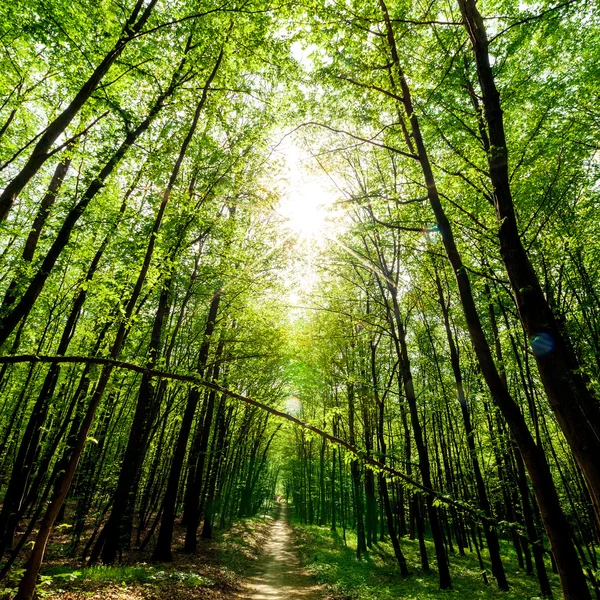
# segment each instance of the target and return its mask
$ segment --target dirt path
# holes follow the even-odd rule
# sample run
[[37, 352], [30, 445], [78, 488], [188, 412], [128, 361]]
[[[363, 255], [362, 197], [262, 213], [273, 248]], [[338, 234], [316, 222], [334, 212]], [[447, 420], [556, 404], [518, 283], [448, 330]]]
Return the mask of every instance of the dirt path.
[[293, 537], [288, 523], [289, 507], [282, 503], [279, 516], [271, 529], [270, 536], [264, 551], [259, 572], [249, 579], [240, 598], [246, 600], [322, 600], [327, 597], [322, 588], [314, 584], [310, 577], [301, 567], [298, 553], [295, 547]]

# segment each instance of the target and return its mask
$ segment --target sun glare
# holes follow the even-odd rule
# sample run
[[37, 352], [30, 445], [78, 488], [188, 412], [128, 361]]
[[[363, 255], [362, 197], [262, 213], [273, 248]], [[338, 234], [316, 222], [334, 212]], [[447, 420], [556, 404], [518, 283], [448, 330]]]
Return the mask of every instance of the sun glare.
[[317, 174], [309, 172], [310, 157], [293, 144], [287, 144], [282, 150], [286, 164], [288, 185], [276, 212], [284, 219], [282, 225], [301, 241], [322, 243], [326, 239], [331, 237], [336, 232], [337, 222], [334, 207], [336, 196], [332, 183], [325, 174]]
[[302, 411], [302, 403], [299, 398], [295, 397], [296, 396], [291, 396], [285, 400], [285, 410], [289, 415], [297, 417]]
[[308, 180], [300, 183], [295, 186], [281, 203], [279, 212], [285, 221], [283, 225], [304, 240], [321, 238], [327, 235], [328, 207], [332, 204], [332, 199], [318, 182]]
[[277, 145], [275, 150], [283, 164], [282, 175], [278, 183], [280, 201], [273, 209], [279, 223], [280, 233], [279, 243], [290, 251], [286, 267], [281, 270], [281, 277], [287, 290], [282, 299], [288, 309], [288, 319], [294, 320], [303, 314], [304, 306], [319, 280], [322, 266], [326, 258], [329, 246], [338, 242], [337, 239], [344, 230], [346, 221], [339, 201], [341, 193], [331, 178], [319, 168], [319, 164], [310, 152], [302, 149], [293, 142], [291, 138], [285, 136]]

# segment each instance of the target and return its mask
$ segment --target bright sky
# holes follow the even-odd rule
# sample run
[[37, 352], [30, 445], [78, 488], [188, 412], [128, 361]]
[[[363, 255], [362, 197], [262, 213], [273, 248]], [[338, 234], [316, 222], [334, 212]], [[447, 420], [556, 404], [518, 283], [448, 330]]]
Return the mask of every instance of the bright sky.
[[288, 194], [283, 199], [277, 211], [286, 219], [286, 227], [298, 236], [299, 241], [322, 244], [327, 230], [328, 210], [334, 199], [329, 194], [323, 187], [321, 182], [317, 179], [308, 177], [297, 182], [290, 189]]
[[284, 158], [286, 165], [288, 186], [283, 195], [277, 211], [286, 221], [285, 225], [291, 232], [297, 236], [299, 242], [323, 245], [325, 240], [329, 236], [335, 235], [337, 226], [334, 211], [334, 204], [338, 196], [331, 180], [323, 173], [314, 170], [316, 166], [314, 159], [292, 142], [286, 140], [281, 145], [280, 151]]
[[285, 160], [286, 181], [281, 200], [275, 211], [283, 218], [282, 235], [292, 237], [296, 242], [296, 259], [284, 276], [289, 291], [287, 301], [291, 305], [303, 304], [303, 294], [310, 293], [318, 278], [318, 264], [327, 245], [342, 230], [342, 220], [335, 204], [340, 195], [333, 183], [327, 175], [318, 169], [316, 162], [309, 153], [302, 150], [288, 138], [281, 143], [278, 150]]

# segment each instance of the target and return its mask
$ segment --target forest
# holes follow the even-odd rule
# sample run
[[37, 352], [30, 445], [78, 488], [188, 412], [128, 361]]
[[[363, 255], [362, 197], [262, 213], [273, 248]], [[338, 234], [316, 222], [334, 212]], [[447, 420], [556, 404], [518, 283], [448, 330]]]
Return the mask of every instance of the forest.
[[[459, 598], [600, 600], [600, 3], [588, 0], [8, 0], [0, 6], [0, 599], [173, 598], [292, 598], [344, 600]], [[266, 563], [267, 582], [244, 588], [244, 578]]]

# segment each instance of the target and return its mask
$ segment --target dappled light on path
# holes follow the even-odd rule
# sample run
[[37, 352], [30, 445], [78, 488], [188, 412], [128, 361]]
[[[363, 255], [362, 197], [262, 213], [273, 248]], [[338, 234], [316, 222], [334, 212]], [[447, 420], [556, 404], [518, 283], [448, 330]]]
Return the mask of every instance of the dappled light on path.
[[314, 584], [310, 577], [301, 567], [299, 558], [288, 522], [289, 507], [285, 504], [281, 504], [279, 517], [273, 526], [269, 540], [265, 548], [260, 571], [248, 581], [246, 588], [240, 598], [244, 600], [316, 600], [325, 598], [326, 594], [320, 587]]

